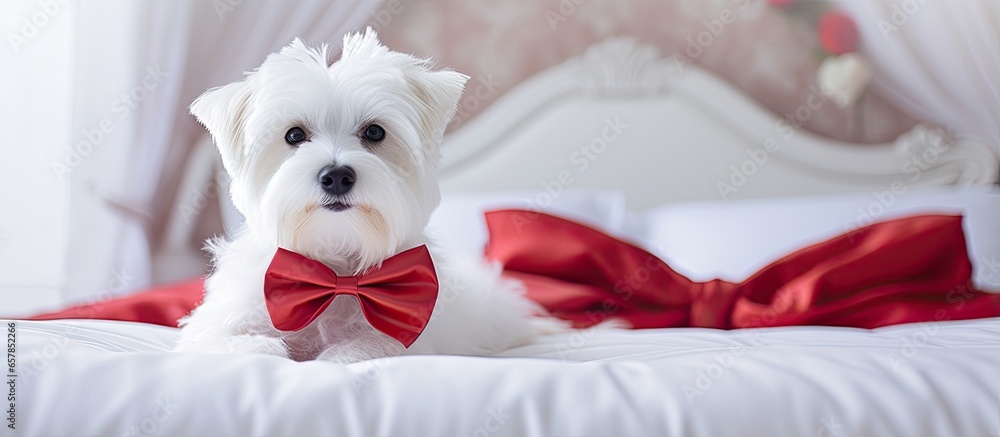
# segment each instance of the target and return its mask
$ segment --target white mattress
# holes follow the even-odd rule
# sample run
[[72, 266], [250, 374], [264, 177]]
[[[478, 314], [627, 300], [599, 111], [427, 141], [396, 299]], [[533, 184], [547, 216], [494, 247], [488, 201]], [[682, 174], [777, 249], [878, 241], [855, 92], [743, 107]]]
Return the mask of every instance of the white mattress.
[[676, 329], [634, 331], [592, 330], [545, 338], [537, 344], [508, 351], [500, 358], [430, 356], [402, 357], [344, 366], [323, 362], [297, 362], [266, 356], [195, 355], [166, 353], [178, 335], [175, 329], [137, 323], [102, 321], [17, 322], [16, 433], [3, 434], [23, 436], [110, 436], [129, 435], [196, 436], [833, 436], [1000, 436], [1000, 318], [983, 320], [904, 325], [871, 331], [845, 328], [797, 327], [739, 331]]

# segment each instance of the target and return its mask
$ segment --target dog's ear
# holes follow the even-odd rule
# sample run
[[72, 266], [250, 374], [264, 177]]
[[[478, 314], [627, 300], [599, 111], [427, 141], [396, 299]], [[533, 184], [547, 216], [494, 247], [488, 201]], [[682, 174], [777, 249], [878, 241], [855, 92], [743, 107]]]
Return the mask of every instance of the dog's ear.
[[435, 71], [431, 69], [433, 64], [430, 60], [417, 58], [407, 54], [391, 51], [379, 42], [376, 32], [369, 26], [364, 33], [352, 33], [345, 35], [343, 43], [341, 61], [364, 60], [381, 58], [400, 68], [415, 99], [414, 103], [420, 115], [423, 133], [426, 140], [440, 141], [445, 128], [456, 112], [468, 76], [448, 69]]
[[244, 155], [243, 133], [241, 129], [251, 95], [246, 79], [208, 90], [195, 100], [190, 107], [190, 113], [209, 131], [221, 155], [223, 164], [229, 174], [234, 176], [243, 163]]
[[421, 63], [414, 66], [406, 76], [408, 82], [417, 100], [418, 111], [423, 125], [424, 133], [428, 139], [438, 141], [442, 138], [445, 128], [455, 114], [466, 83], [469, 77], [463, 74], [448, 69], [435, 71], [428, 69], [425, 63]]

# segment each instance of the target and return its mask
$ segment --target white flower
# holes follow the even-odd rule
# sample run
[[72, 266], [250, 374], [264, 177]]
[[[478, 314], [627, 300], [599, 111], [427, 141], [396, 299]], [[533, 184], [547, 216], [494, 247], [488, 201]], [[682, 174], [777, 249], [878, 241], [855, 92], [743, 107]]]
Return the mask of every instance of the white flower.
[[847, 107], [854, 104], [864, 92], [871, 80], [871, 70], [867, 58], [855, 52], [851, 52], [837, 56], [828, 56], [820, 65], [818, 71], [818, 83], [822, 92], [829, 97], [840, 107]]

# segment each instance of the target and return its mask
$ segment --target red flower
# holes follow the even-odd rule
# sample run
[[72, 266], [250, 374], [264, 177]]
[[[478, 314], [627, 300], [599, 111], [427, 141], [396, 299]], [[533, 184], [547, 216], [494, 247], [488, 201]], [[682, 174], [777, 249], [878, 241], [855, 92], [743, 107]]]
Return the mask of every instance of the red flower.
[[858, 29], [853, 19], [845, 13], [838, 11], [831, 11], [824, 14], [821, 18], [819, 24], [819, 37], [822, 47], [828, 52], [834, 55], [838, 55], [854, 51], [856, 50], [859, 40], [859, 34]]
[[787, 8], [797, 3], [797, 0], [769, 0], [769, 3], [773, 6], [781, 8]]

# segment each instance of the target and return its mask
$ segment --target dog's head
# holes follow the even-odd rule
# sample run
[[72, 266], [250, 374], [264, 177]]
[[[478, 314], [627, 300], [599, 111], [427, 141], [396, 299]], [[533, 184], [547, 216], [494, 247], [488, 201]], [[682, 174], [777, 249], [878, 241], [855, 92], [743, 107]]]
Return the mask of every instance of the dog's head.
[[386, 49], [370, 29], [365, 33], [345, 36], [340, 60], [330, 64], [326, 47], [312, 49], [297, 39], [279, 52], [269, 55], [260, 67], [242, 80], [207, 91], [191, 105], [191, 113], [208, 129], [221, 153], [223, 163], [232, 180], [231, 193], [236, 207], [243, 213], [251, 230], [281, 246], [320, 260], [347, 260], [357, 270], [378, 263], [421, 234], [440, 197], [435, 175], [440, 160], [439, 147], [445, 126], [454, 114], [467, 76], [448, 70], [432, 70], [430, 61]]

